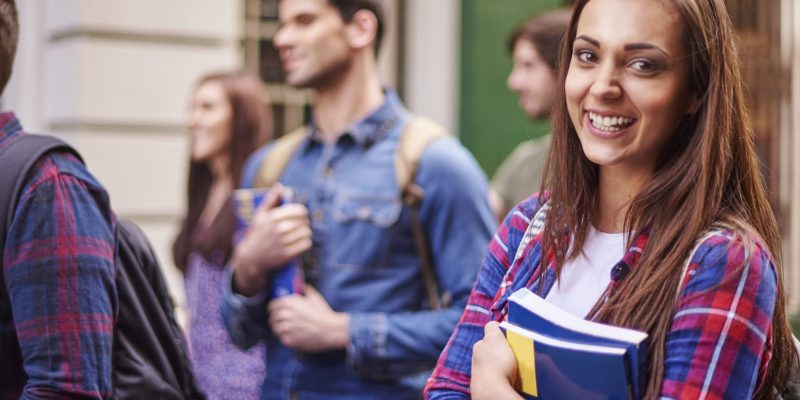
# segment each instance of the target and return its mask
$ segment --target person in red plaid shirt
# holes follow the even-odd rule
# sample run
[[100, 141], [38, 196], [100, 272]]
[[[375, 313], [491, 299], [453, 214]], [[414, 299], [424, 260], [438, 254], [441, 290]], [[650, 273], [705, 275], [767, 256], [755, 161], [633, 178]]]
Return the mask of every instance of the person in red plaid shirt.
[[555, 108], [553, 141], [544, 176], [544, 191], [520, 203], [507, 217], [492, 241], [467, 306], [426, 387], [427, 399], [521, 399], [513, 387], [518, 379], [515, 359], [496, 323], [504, 319], [509, 295], [524, 286], [573, 313], [587, 319], [648, 332], [650, 341], [644, 398], [719, 399], [770, 398], [784, 389], [793, 359], [797, 359], [785, 313], [780, 263], [780, 237], [759, 170], [754, 134], [748, 124], [733, 30], [723, 0], [579, 0], [562, 47], [559, 77], [561, 92]]
[[[0, 399], [86, 398], [110, 398], [112, 390], [111, 366], [112, 340], [116, 303], [114, 256], [114, 218], [110, 208], [107, 193], [76, 157], [66, 153], [51, 152], [37, 161], [19, 197], [3, 247], [0, 280]], [[0, 93], [9, 79], [17, 43], [18, 22], [15, 4], [13, 0], [0, 0]], [[1, 113], [0, 118], [0, 152], [16, 138], [25, 134], [13, 113]]]

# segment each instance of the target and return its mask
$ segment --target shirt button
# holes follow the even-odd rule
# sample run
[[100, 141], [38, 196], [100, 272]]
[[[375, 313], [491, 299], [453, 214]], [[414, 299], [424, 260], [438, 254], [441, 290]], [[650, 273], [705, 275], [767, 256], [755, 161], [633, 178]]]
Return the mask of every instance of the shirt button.
[[324, 217], [324, 212], [325, 211], [317, 209], [319, 210], [315, 210], [312, 214], [312, 218], [316, 221], [321, 221]]
[[611, 279], [617, 281], [623, 279], [627, 275], [630, 270], [629, 266], [623, 262], [619, 262], [612, 268], [611, 275]]
[[324, 175], [327, 177], [328, 177], [332, 176], [334, 172], [332, 167], [326, 167], [324, 171]]
[[368, 219], [371, 209], [367, 206], [362, 206], [358, 209], [358, 213], [359, 219], [363, 220]]

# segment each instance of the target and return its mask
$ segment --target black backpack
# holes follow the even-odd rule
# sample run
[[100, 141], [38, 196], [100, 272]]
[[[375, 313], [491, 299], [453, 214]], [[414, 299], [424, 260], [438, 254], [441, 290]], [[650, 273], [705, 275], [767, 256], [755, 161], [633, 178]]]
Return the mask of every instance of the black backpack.
[[[151, 246], [141, 229], [130, 221], [118, 220], [116, 230], [116, 277], [115, 281], [118, 295], [118, 319], [114, 329], [112, 362], [113, 399], [205, 399], [204, 394], [200, 391], [192, 374], [185, 338], [175, 320], [173, 303], [169, 295], [161, 270]], [[0, 165], [2, 169], [0, 176], [0, 221], [3, 225], [0, 231], [0, 243], [5, 244], [6, 235], [17, 200], [31, 168], [40, 157], [51, 151], [70, 152], [82, 161], [78, 151], [55, 137], [27, 134], [16, 137], [0, 155]]]

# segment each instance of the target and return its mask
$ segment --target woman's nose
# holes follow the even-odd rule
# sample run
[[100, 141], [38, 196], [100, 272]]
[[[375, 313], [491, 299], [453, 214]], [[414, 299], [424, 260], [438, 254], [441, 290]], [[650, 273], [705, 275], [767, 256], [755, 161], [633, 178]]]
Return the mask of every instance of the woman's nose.
[[590, 89], [592, 95], [602, 100], [612, 100], [621, 97], [622, 93], [622, 89], [619, 82], [615, 68], [612, 66], [604, 66], [598, 69], [597, 73]]

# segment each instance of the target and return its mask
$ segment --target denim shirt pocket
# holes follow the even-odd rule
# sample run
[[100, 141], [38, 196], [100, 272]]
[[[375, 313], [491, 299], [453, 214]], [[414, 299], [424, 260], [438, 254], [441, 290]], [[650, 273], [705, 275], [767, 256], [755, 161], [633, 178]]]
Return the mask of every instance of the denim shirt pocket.
[[339, 194], [334, 202], [333, 217], [335, 223], [332, 248], [335, 265], [339, 267], [368, 269], [383, 268], [389, 264], [391, 257], [391, 244], [393, 235], [402, 210], [402, 205], [398, 197], [386, 195], [350, 192]]

